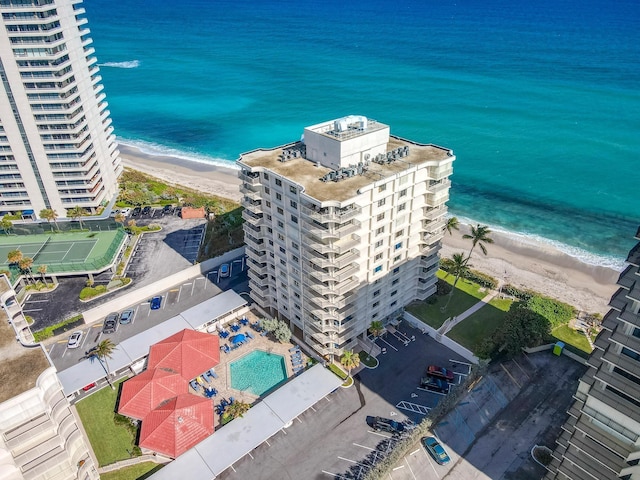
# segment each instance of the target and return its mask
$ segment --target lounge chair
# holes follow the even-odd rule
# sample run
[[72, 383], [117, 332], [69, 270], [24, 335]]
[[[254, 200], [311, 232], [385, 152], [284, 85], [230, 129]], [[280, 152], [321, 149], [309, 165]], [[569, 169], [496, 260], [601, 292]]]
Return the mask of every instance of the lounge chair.
[[260, 334], [261, 336], [265, 336], [269, 333], [268, 332], [267, 330], [263, 330]]
[[292, 365], [294, 369], [296, 368], [304, 365], [302, 361], [294, 361], [293, 360]]
[[219, 377], [218, 376], [214, 369], [215, 368], [211, 368], [208, 372], [211, 377], [215, 379]]
[[290, 347], [289, 352], [293, 353], [296, 352], [300, 352], [300, 348], [299, 346], [295, 346], [291, 348]]
[[248, 331], [246, 331], [245, 334], [246, 337], [250, 339], [254, 339], [254, 336]]
[[303, 357], [299, 354], [293, 354], [291, 357], [292, 360], [301, 360], [302, 358]]
[[249, 322], [248, 321], [246, 318], [242, 318], [240, 321], [240, 324], [244, 326], [248, 325]]
[[200, 390], [200, 386], [196, 380], [194, 379], [189, 382], [190, 386], [197, 392], [201, 391]]
[[209, 371], [207, 371], [203, 373], [202, 376], [207, 383], [212, 383], [210, 382], [214, 379], [213, 378]]

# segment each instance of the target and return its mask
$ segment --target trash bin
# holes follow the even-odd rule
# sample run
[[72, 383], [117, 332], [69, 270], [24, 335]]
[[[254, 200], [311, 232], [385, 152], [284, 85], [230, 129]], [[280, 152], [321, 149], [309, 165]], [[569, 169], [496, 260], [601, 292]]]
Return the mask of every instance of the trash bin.
[[553, 354], [559, 356], [562, 354], [563, 349], [565, 345], [565, 343], [561, 341], [557, 341], [553, 348]]

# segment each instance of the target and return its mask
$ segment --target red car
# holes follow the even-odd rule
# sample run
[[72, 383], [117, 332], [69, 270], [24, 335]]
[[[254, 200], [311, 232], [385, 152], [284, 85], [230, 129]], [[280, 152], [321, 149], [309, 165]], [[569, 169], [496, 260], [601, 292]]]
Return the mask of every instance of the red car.
[[432, 365], [427, 368], [426, 375], [444, 379], [450, 382], [454, 382], [455, 377], [453, 372], [445, 368], [436, 365]]

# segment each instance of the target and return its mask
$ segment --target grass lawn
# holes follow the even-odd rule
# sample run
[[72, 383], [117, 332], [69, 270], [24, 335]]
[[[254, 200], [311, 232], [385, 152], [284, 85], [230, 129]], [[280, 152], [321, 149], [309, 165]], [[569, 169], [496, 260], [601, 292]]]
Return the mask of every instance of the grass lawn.
[[555, 328], [552, 332], [552, 334], [556, 339], [573, 346], [587, 353], [591, 353], [592, 349], [586, 337], [582, 334], [572, 329], [566, 324]]
[[129, 452], [134, 448], [134, 440], [127, 429], [114, 423], [114, 416], [116, 400], [121, 382], [118, 382], [114, 391], [108, 386], [76, 403], [76, 407], [100, 466], [104, 466], [118, 461], [131, 458]]
[[509, 307], [505, 302], [509, 302], [509, 306], [511, 301], [499, 300], [495, 306], [491, 303], [485, 306], [455, 326], [452, 330], [447, 333], [448, 337], [472, 351], [475, 351], [476, 346], [485, 338], [490, 336], [501, 326], [503, 322]]
[[142, 480], [147, 478], [161, 468], [163, 466], [152, 462], [145, 462], [142, 463], [123, 468], [116, 471], [104, 473], [100, 475], [100, 480]]
[[[407, 306], [406, 310], [418, 318], [425, 323], [436, 329], [441, 327], [446, 319], [460, 314], [475, 304], [486, 295], [479, 285], [460, 278], [457, 284], [446, 311], [442, 312], [441, 308], [445, 306], [449, 300], [449, 295], [443, 296], [434, 295], [436, 302], [432, 304], [425, 302], [415, 302]], [[446, 273], [440, 270], [437, 275], [452, 285], [456, 278], [450, 275], [445, 280]]]

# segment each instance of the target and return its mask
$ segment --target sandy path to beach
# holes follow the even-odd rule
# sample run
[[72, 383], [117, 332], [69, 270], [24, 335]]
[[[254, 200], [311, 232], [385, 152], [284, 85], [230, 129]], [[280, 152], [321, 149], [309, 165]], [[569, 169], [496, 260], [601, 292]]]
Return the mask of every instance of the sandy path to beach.
[[[615, 284], [619, 273], [613, 269], [586, 264], [546, 244], [526, 239], [522, 240], [494, 232], [491, 236], [495, 243], [487, 245], [488, 256], [482, 255], [479, 248], [475, 249], [470, 263], [473, 269], [482, 271], [498, 279], [517, 286], [534, 290], [566, 302], [583, 311], [603, 314], [607, 312], [610, 298], [617, 288]], [[149, 155], [134, 147], [120, 144], [120, 150], [124, 165], [138, 170], [170, 183], [184, 186], [204, 192], [239, 201], [241, 197], [238, 189], [240, 182], [235, 169], [191, 161], [169, 156]], [[461, 238], [468, 228], [462, 225], [460, 232], [445, 235], [441, 256], [448, 257], [457, 252], [468, 252], [471, 246], [470, 241]]]

